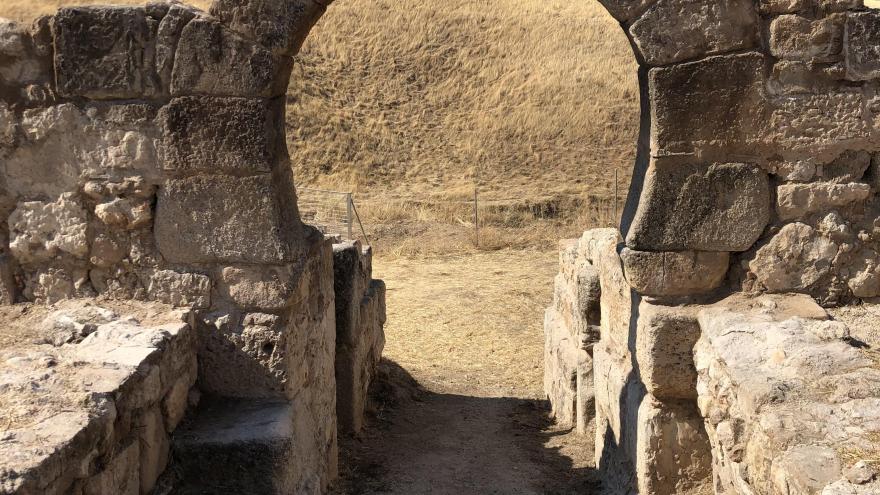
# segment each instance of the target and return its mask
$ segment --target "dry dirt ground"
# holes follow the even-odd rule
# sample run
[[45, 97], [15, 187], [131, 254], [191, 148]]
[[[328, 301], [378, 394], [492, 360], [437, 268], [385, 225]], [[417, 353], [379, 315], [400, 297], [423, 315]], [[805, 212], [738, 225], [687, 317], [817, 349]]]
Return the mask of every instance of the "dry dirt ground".
[[553, 426], [542, 395], [543, 311], [550, 301], [557, 262], [555, 253], [526, 250], [416, 259], [376, 258], [375, 275], [388, 283], [387, 343], [371, 426], [360, 438], [342, 441], [342, 479], [339, 494], [391, 493], [396, 494], [541, 494], [590, 493], [595, 487], [592, 438]]

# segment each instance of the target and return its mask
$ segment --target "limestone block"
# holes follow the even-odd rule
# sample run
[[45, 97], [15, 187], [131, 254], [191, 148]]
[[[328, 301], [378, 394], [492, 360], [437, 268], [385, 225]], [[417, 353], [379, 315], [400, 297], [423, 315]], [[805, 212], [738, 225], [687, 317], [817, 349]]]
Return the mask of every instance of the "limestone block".
[[246, 38], [255, 40], [279, 55], [292, 56], [298, 52], [308, 33], [325, 11], [327, 2], [315, 0], [219, 0], [212, 4], [211, 13], [227, 26], [240, 33]]
[[766, 173], [755, 165], [733, 163], [708, 165], [680, 163], [676, 160], [657, 160], [648, 171], [639, 206], [627, 237], [627, 246], [635, 250], [650, 251], [702, 251], [739, 252], [748, 250], [760, 236], [770, 217], [770, 202], [769, 181]]
[[785, 226], [765, 245], [758, 250], [754, 258], [749, 264], [749, 268], [763, 287], [772, 292], [793, 292], [809, 290], [830, 273], [832, 262], [837, 255], [839, 248], [836, 243], [820, 235], [810, 226], [800, 223], [793, 223]]
[[814, 63], [832, 62], [842, 59], [845, 15], [833, 15], [817, 20], [813, 20], [797, 15], [783, 15], [774, 19], [770, 26], [770, 50], [775, 57], [784, 59], [806, 61]]
[[836, 452], [826, 446], [794, 446], [779, 457], [773, 464], [771, 471], [773, 489], [780, 493], [818, 493], [826, 486], [838, 480], [841, 475], [841, 465]]
[[140, 459], [139, 454], [140, 449], [138, 442], [134, 441], [113, 456], [109, 463], [105, 466], [104, 470], [86, 480], [83, 487], [83, 495], [103, 495], [107, 494], [140, 495], [139, 464]]
[[636, 356], [639, 364], [640, 377], [649, 393], [660, 400], [675, 399], [696, 399], [696, 387], [697, 375], [693, 359], [693, 349], [700, 335], [700, 331], [695, 312], [690, 308], [660, 306], [642, 301], [639, 307], [638, 335]]
[[869, 136], [870, 130], [863, 112], [863, 98], [861, 92], [837, 92], [791, 96], [773, 99], [769, 132], [770, 140], [777, 145], [795, 149], [810, 149], [819, 146], [838, 145], [849, 143], [857, 146]]
[[292, 266], [260, 267], [248, 265], [226, 267], [222, 269], [218, 287], [220, 293], [227, 297], [240, 307], [273, 311], [280, 310], [290, 303], [292, 298], [296, 295], [295, 273]]
[[849, 287], [855, 297], [864, 298], [880, 297], [880, 266], [875, 262], [873, 263], [866, 263], [848, 282]]
[[720, 286], [724, 280], [729, 267], [729, 253], [715, 252], [656, 252], [634, 251], [627, 248], [622, 251], [621, 255], [627, 280], [634, 290], [643, 295], [656, 297], [693, 295], [708, 292]]
[[158, 301], [178, 307], [191, 307], [199, 309], [206, 309], [210, 307], [212, 283], [210, 278], [204, 275], [192, 273], [181, 273], [170, 270], [162, 270], [156, 272], [151, 278], [147, 292], [150, 299]]
[[161, 18], [157, 31], [156, 37], [155, 62], [156, 74], [161, 81], [164, 92], [168, 91], [170, 87], [172, 74], [178, 41], [183, 30], [187, 23], [197, 16], [198, 12], [194, 9], [184, 4], [163, 4], [163, 8], [167, 7], [167, 11]]
[[13, 262], [8, 255], [0, 255], [0, 305], [9, 305], [13, 304], [17, 301], [19, 290], [14, 278], [14, 267]]
[[683, 493], [706, 493], [712, 490], [712, 457], [708, 438], [703, 426], [703, 420], [693, 403], [688, 401], [675, 401], [661, 402], [649, 396], [641, 403], [638, 413], [638, 447], [636, 467], [640, 495], [661, 495]]
[[281, 238], [281, 219], [272, 178], [267, 176], [239, 178], [218, 176], [168, 180], [159, 191], [156, 211], [155, 232], [157, 245], [165, 260], [174, 263], [283, 263], [289, 260], [289, 250]]
[[42, 40], [33, 39], [40, 36], [40, 23], [35, 23], [33, 28], [29, 29], [23, 25], [7, 19], [0, 19], [0, 82], [0, 86], [9, 85], [9, 94], [0, 88], [0, 99], [9, 99], [11, 104], [30, 103], [44, 103], [40, 98], [31, 98], [27, 93], [35, 91], [45, 92], [50, 81], [54, 79], [51, 62], [46, 54], [42, 53], [38, 46]]
[[154, 84], [151, 73], [146, 70], [148, 65], [148, 49], [152, 37], [144, 10], [127, 7], [62, 8], [54, 18], [55, 65], [59, 92], [62, 96], [71, 97], [79, 96], [95, 99], [133, 99], [143, 96], [148, 87]]
[[614, 18], [621, 22], [627, 22], [633, 20], [645, 10], [649, 6], [657, 0], [599, 0], [601, 4], [605, 7]]
[[564, 427], [575, 426], [577, 421], [577, 388], [578, 367], [581, 357], [579, 347], [570, 335], [568, 329], [557, 319], [555, 310], [549, 309], [545, 316], [545, 351], [544, 355], [545, 377], [545, 393], [552, 407], [552, 414], [558, 424]]
[[846, 78], [850, 80], [859, 81], [871, 80], [880, 77], [880, 15], [875, 11], [852, 13], [847, 15], [845, 30], [845, 46]]
[[630, 28], [634, 43], [649, 66], [661, 66], [704, 57], [709, 55], [751, 48], [757, 43], [758, 21], [753, 2], [749, 0], [659, 0], [650, 7]]
[[193, 356], [191, 363], [183, 374], [177, 377], [162, 399], [161, 405], [164, 422], [166, 430], [169, 434], [175, 430], [184, 417], [189, 406], [189, 399], [190, 393], [197, 379], [197, 363], [195, 357]]
[[43, 202], [37, 201], [20, 203], [16, 209], [10, 216], [8, 221], [10, 232], [10, 251], [20, 263], [37, 263], [50, 260], [57, 256], [66, 255], [81, 259], [87, 258], [89, 247], [87, 236], [87, 218], [86, 213], [73, 194], [64, 194], [56, 202]]
[[764, 56], [757, 53], [712, 56], [700, 61], [653, 69], [649, 73], [649, 93], [652, 101], [651, 126], [651, 149], [655, 156], [676, 153], [691, 153], [699, 149], [745, 153], [752, 152], [752, 145], [763, 137], [762, 129], [766, 127], [764, 83]]
[[577, 389], [576, 398], [576, 431], [583, 435], [593, 434], [594, 432], [589, 429], [590, 422], [595, 418], [595, 395], [593, 365], [592, 357], [586, 352], [578, 352], [579, 360], [577, 366], [577, 378], [576, 385]]
[[196, 18], [188, 23], [181, 33], [177, 49], [171, 81], [171, 94], [175, 96], [198, 95], [227, 96], [271, 97], [285, 94], [291, 61], [284, 57], [277, 57], [269, 50], [236, 34], [212, 19]]
[[871, 195], [871, 189], [868, 184], [858, 183], [837, 184], [833, 183], [810, 183], [808, 184], [785, 184], [778, 187], [777, 192], [777, 212], [782, 220], [803, 219], [811, 214], [829, 211], [837, 207], [844, 207], [851, 204], [867, 200]]
[[239, 98], [201, 98], [185, 97], [174, 99], [160, 111], [159, 118], [163, 136], [163, 145], [162, 167], [166, 170], [181, 172], [236, 172], [241, 173], [268, 172], [272, 169], [277, 144], [279, 121], [273, 117], [271, 106], [266, 100]]
[[140, 446], [139, 473], [141, 493], [150, 493], [159, 477], [168, 464], [170, 452], [170, 440], [166, 432], [165, 426], [161, 412], [158, 405], [147, 410], [135, 421], [136, 429], [139, 433], [138, 441]]

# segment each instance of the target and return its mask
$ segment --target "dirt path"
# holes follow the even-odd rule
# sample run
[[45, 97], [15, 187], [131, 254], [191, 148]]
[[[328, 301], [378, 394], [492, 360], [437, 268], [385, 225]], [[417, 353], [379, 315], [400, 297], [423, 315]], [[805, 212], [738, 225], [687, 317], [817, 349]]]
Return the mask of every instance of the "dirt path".
[[419, 261], [378, 259], [376, 263], [377, 276], [384, 278], [389, 287], [386, 361], [382, 368], [383, 379], [374, 424], [361, 438], [343, 442], [343, 480], [341, 494], [391, 493], [396, 494], [541, 494], [594, 493], [595, 478], [592, 460], [592, 438], [556, 428], [548, 419], [541, 391], [542, 330], [543, 310], [550, 300], [557, 259], [554, 253], [502, 252], [465, 257]]

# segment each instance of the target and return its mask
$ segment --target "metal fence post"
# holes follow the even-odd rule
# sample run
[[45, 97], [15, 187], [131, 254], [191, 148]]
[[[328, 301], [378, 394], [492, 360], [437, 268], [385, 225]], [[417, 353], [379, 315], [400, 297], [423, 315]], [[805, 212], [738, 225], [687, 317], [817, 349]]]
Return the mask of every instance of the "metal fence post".
[[478, 200], [478, 187], [475, 183], [474, 192], [474, 214], [475, 236], [475, 244], [478, 248], [480, 244], [479, 231], [479, 223]]
[[347, 220], [347, 224], [348, 240], [353, 240], [353, 203], [352, 194], [350, 191], [346, 196]]

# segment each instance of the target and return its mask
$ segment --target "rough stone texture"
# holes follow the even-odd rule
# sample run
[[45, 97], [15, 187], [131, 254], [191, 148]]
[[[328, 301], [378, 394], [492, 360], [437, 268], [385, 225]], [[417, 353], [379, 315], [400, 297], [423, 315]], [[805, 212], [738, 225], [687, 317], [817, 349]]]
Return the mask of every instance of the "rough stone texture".
[[86, 213], [73, 195], [64, 194], [55, 202], [22, 202], [9, 217], [10, 238], [9, 249], [20, 263], [36, 263], [48, 261], [56, 257], [66, 255], [84, 259], [88, 254], [87, 222]]
[[728, 252], [745, 251], [755, 243], [770, 219], [770, 194], [767, 174], [756, 166], [744, 164], [714, 164], [710, 165], [681, 163], [675, 159], [656, 160], [647, 174], [642, 199], [627, 237], [627, 246], [635, 250], [650, 251], [711, 251]]
[[749, 266], [757, 278], [757, 282], [767, 290], [773, 292], [787, 292], [808, 291], [812, 289], [824, 278], [830, 275], [832, 263], [839, 251], [839, 245], [822, 236], [811, 227], [801, 223], [793, 223], [785, 226], [767, 244], [760, 248]]
[[216, 0], [211, 7], [211, 13], [233, 29], [241, 33], [247, 38], [256, 40], [277, 54], [290, 56], [298, 52], [310, 30], [325, 11], [329, 1], [307, 0]]
[[282, 226], [280, 209], [276, 202], [273, 181], [270, 176], [238, 178], [220, 176], [210, 177], [201, 176], [188, 179], [170, 180], [159, 190], [155, 229], [158, 248], [166, 260], [176, 263], [231, 263], [282, 264], [290, 260], [290, 253], [282, 238]]
[[630, 31], [636, 46], [647, 63], [652, 66], [665, 65], [704, 57], [708, 55], [747, 49], [755, 45], [758, 19], [752, 0], [720, 0], [709, 2], [702, 0], [659, 0], [650, 7], [647, 12], [632, 24]]
[[[44, 337], [35, 341], [25, 339], [17, 344], [0, 350], [0, 386], [4, 391], [4, 412], [11, 416], [0, 440], [0, 492], [20, 495], [81, 493], [94, 495], [148, 493], [167, 464], [169, 421], [179, 421], [186, 409], [175, 411], [173, 419], [160, 406], [179, 387], [189, 392], [196, 380], [196, 339], [188, 311], [175, 311], [164, 305], [127, 303], [126, 309], [148, 319], [152, 324], [144, 326], [134, 318], [82, 301], [65, 304], [48, 316], [36, 331]], [[56, 336], [61, 329], [77, 329], [78, 336], [59, 341]], [[15, 407], [33, 408], [37, 404], [43, 405], [24, 417], [19, 414]]]
[[375, 376], [385, 343], [383, 327], [386, 320], [385, 295], [385, 286], [383, 282], [372, 279], [372, 251], [368, 248], [362, 248], [358, 241], [333, 245], [336, 324], [336, 360], [335, 365], [337, 385], [337, 418], [340, 432], [356, 434], [363, 430], [370, 384]]
[[627, 248], [622, 251], [621, 255], [627, 280], [631, 287], [643, 296], [681, 296], [698, 294], [708, 292], [721, 286], [729, 267], [729, 254], [716, 252], [650, 252], [634, 251]]
[[[737, 296], [701, 311], [699, 319], [703, 334], [695, 350], [698, 373], [699, 404], [712, 443], [716, 490], [720, 493], [787, 493], [794, 494], [869, 493], [880, 491], [880, 484], [875, 479], [858, 486], [843, 477], [849, 460], [877, 450], [875, 440], [880, 430], [880, 399], [876, 385], [880, 379], [880, 371], [866, 352], [846, 343], [840, 336], [848, 336], [845, 325], [816, 318], [821, 308], [805, 304], [803, 299], [792, 302], [785, 296], [763, 296], [754, 301]], [[843, 326], [843, 331], [826, 331], [828, 325]]]
[[844, 184], [826, 183], [812, 183], [808, 184], [788, 184], [780, 186], [777, 190], [777, 212], [781, 220], [790, 220], [804, 218], [813, 213], [826, 212], [836, 208], [867, 200], [871, 195], [871, 190], [869, 184], [855, 183]]

